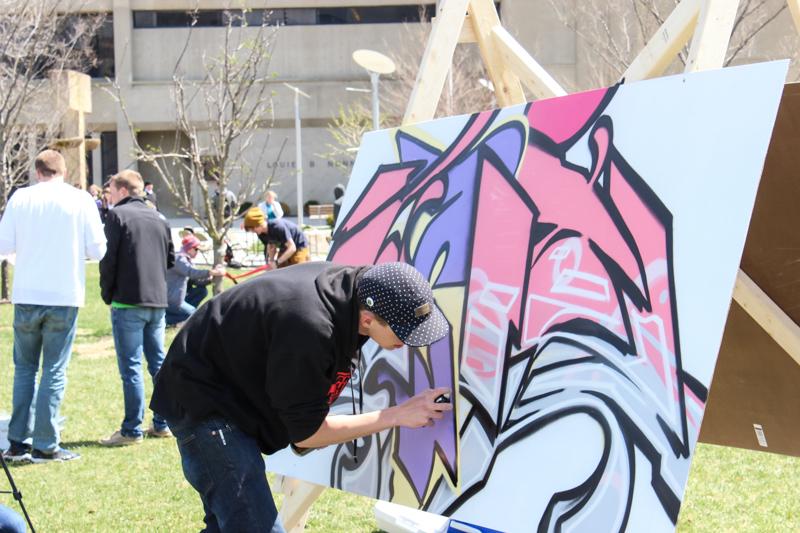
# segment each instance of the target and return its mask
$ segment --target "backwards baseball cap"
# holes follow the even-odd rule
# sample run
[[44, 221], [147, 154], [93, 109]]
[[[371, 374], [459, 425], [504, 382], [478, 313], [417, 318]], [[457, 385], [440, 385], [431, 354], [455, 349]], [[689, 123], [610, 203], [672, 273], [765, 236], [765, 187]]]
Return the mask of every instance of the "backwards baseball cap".
[[182, 239], [181, 244], [181, 248], [183, 252], [187, 252], [195, 248], [199, 248], [201, 244], [198, 238], [191, 234], [188, 234]]
[[266, 219], [264, 213], [259, 207], [253, 207], [248, 209], [245, 215], [244, 220], [244, 229], [250, 229], [262, 226]]
[[393, 262], [373, 266], [363, 274], [357, 288], [359, 303], [366, 309], [374, 313], [387, 323], [400, 340], [408, 346], [427, 346], [443, 338], [448, 332], [448, 322], [435, 303], [431, 288], [427, 280], [412, 266], [405, 263]]

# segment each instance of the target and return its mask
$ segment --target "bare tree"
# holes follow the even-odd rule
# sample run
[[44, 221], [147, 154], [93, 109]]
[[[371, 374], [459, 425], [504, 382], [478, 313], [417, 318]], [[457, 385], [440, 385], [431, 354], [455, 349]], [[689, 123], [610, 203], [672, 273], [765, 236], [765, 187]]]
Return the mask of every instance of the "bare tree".
[[[186, 79], [182, 63], [192, 35], [190, 30], [183, 50], [175, 66], [172, 81], [177, 126], [171, 148], [142, 145], [126, 108], [119, 86], [115, 84], [115, 96], [119, 101], [133, 135], [135, 156], [138, 161], [149, 164], [155, 169], [176, 207], [193, 218], [211, 238], [214, 248], [214, 264], [222, 263], [225, 250], [226, 237], [237, 212], [237, 207], [247, 200], [263, 194], [269, 186], [270, 178], [261, 183], [253, 177], [256, 169], [260, 168], [274, 117], [269, 67], [275, 32], [264, 12], [260, 25], [248, 26], [248, 11], [230, 10], [225, 13], [227, 22], [219, 48], [203, 55], [203, 78], [195, 80]], [[259, 132], [267, 135], [260, 150], [255, 146]], [[215, 295], [221, 290], [221, 277], [214, 282]], [[238, 178], [233, 192], [234, 178]]]
[[[435, 115], [439, 117], [473, 113], [493, 108], [497, 106], [493, 91], [487, 87], [487, 75], [477, 44], [462, 44], [456, 47], [446, 82]], [[387, 83], [382, 95], [382, 103], [390, 120], [389, 125], [395, 126], [400, 124], [414, 87], [431, 28], [430, 24], [426, 22], [404, 24], [402, 41], [404, 46], [390, 54], [397, 67], [391, 82]]]
[[[402, 31], [404, 46], [389, 55], [398, 69], [381, 86], [381, 104], [382, 114], [380, 118], [382, 127], [399, 127], [414, 86], [431, 27], [430, 23], [425, 22], [425, 12], [421, 10], [419, 23], [404, 23]], [[487, 80], [487, 74], [476, 45], [460, 45], [456, 49], [446, 83], [435, 116], [439, 117], [470, 113], [496, 107], [496, 100]], [[319, 155], [333, 161], [334, 165], [345, 171], [349, 168], [341, 163], [341, 159], [351, 159], [360, 143], [363, 133], [373, 128], [367, 99], [340, 109], [327, 128], [333, 141], [327, 145], [329, 152]]]
[[[1, 0], [0, 5], [0, 215], [4, 210], [10, 194], [17, 188], [28, 183], [28, 177], [35, 155], [58, 135], [64, 110], [53, 105], [53, 87], [47, 76], [68, 69], [83, 70], [95, 60], [89, 43], [104, 20], [101, 15], [76, 15], [77, 5], [68, 1], [52, 0]], [[5, 260], [0, 267], [0, 298], [8, 300], [8, 264]]]
[[[629, 65], [670, 14], [680, 0], [582, 0], [578, 2], [566, 0], [547, 0], [563, 24], [576, 33], [578, 39], [584, 42], [589, 53], [586, 63], [587, 72], [576, 84], [562, 80], [572, 91], [611, 85], [619, 80]], [[747, 62], [763, 30], [776, 24], [787, 11], [786, 0], [741, 0], [736, 16], [724, 66]], [[770, 51], [769, 57], [796, 57], [797, 39], [793, 28], [786, 28], [792, 36]], [[666, 73], [676, 73], [682, 71], [688, 57], [688, 46], [684, 46]]]
[[326, 128], [333, 141], [326, 144], [327, 152], [318, 155], [333, 163], [334, 167], [346, 175], [351, 168], [345, 163], [353, 158], [354, 152], [360, 144], [363, 134], [373, 127], [371, 111], [361, 102], [357, 102], [348, 106], [340, 105], [338, 111]]

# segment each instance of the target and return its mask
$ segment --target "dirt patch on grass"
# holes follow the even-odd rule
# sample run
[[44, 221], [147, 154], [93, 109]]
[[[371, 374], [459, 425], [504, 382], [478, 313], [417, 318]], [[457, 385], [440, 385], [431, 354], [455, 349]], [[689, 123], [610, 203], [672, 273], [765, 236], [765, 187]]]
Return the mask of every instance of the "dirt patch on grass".
[[98, 359], [108, 357], [113, 357], [115, 353], [113, 338], [107, 337], [94, 342], [75, 344], [73, 347], [73, 355], [89, 359]]

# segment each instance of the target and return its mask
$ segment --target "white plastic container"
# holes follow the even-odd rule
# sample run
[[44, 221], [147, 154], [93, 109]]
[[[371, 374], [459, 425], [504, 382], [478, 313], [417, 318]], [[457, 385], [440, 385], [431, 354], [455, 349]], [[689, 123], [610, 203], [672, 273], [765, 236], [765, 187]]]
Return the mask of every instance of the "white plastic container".
[[383, 501], [377, 501], [374, 507], [374, 514], [379, 528], [388, 533], [442, 533], [447, 530], [449, 519], [438, 515]]

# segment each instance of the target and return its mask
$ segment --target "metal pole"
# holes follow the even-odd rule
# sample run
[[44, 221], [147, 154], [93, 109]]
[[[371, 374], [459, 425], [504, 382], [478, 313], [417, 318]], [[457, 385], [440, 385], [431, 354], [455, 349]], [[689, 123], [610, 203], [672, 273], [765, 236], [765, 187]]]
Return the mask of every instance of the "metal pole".
[[370, 71], [370, 75], [372, 87], [372, 105], [373, 127], [374, 131], [380, 129], [380, 114], [379, 91], [379, 73]]
[[302, 158], [301, 135], [301, 127], [299, 103], [299, 93], [295, 88], [294, 95], [295, 121], [296, 151], [297, 192], [297, 216], [298, 224], [301, 228], [303, 224], [303, 173]]

